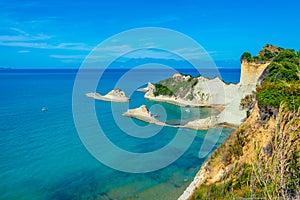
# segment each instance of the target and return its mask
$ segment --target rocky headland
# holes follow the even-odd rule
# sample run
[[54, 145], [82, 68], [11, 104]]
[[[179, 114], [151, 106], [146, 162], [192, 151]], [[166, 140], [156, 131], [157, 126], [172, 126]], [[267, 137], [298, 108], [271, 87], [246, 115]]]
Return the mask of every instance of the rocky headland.
[[237, 84], [227, 84], [217, 77], [213, 79], [209, 79], [201, 76], [197, 77], [192, 77], [189, 75], [185, 75], [178, 73], [174, 74], [171, 78], [161, 81], [156, 84], [148, 83], [148, 87], [138, 90], [146, 92], [144, 96], [147, 99], [154, 101], [165, 102], [181, 106], [192, 106], [211, 107], [219, 110], [222, 112], [216, 116], [212, 116], [206, 119], [199, 119], [187, 123], [185, 127], [196, 129], [206, 127], [214, 127], [226, 124], [234, 126], [239, 126], [247, 116], [247, 111], [240, 108], [240, 102], [244, 97], [253, 93], [259, 80], [259, 78], [267, 67], [269, 63], [249, 63], [246, 61], [241, 62], [241, 72], [240, 82]]
[[158, 120], [148, 109], [145, 105], [143, 105], [138, 108], [132, 109], [127, 110], [126, 112], [121, 115], [125, 116], [135, 118], [140, 120], [146, 122], [154, 124], [161, 126], [171, 126], [169, 125], [164, 123]]
[[102, 95], [98, 93], [95, 92], [87, 93], [86, 96], [97, 100], [107, 101], [114, 102], [129, 102], [130, 100], [127, 96], [126, 98], [125, 92], [120, 89], [116, 89], [112, 90], [108, 93], [106, 95]]

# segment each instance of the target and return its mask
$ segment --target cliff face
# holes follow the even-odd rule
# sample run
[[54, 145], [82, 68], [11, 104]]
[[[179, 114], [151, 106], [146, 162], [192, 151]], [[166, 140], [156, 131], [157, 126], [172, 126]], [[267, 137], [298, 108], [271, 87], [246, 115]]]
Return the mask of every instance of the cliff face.
[[263, 63], [249, 62], [243, 60], [241, 64], [241, 70], [240, 85], [250, 85], [256, 87], [257, 84], [259, 84], [258, 82], [259, 78], [270, 63], [270, 62]]
[[254, 142], [265, 148], [270, 140], [270, 136], [275, 132], [276, 122], [274, 118], [269, 119], [268, 121], [263, 124], [259, 119], [259, 110], [256, 104], [252, 113], [246, 121], [232, 134], [230, 136], [219, 149], [216, 150], [206, 162], [201, 169], [199, 173], [203, 176], [201, 184], [213, 184], [229, 178], [231, 173], [233, 172], [234, 166], [236, 163], [243, 164], [241, 163], [251, 164], [256, 155], [255, 152]]
[[255, 105], [250, 116], [239, 127], [211, 156], [202, 166], [194, 181], [180, 199], [228, 199], [243, 198], [276, 199], [300, 199], [300, 97], [300, 75], [299, 71], [300, 55], [300, 51], [296, 54], [294, 50], [284, 49], [274, 46], [268, 45], [256, 56], [252, 57], [249, 53], [245, 52], [242, 57], [242, 72], [240, 86], [243, 88], [247, 86], [257, 91], [250, 99]]
[[[243, 61], [241, 64], [241, 74], [240, 83], [236, 84], [227, 84], [218, 78], [208, 79], [201, 76], [194, 78], [188, 75], [184, 75], [177, 73], [168, 79], [161, 81], [155, 85], [149, 84], [146, 91], [145, 98], [155, 101], [161, 101], [183, 106], [203, 106], [222, 107], [222, 112], [216, 116], [217, 120], [215, 125], [224, 123], [239, 126], [247, 116], [246, 110], [240, 109], [240, 105], [241, 99], [255, 91], [259, 78], [269, 64], [269, 62], [262, 64], [258, 64], [254, 62], [249, 62]], [[191, 122], [196, 126], [200, 121]]]

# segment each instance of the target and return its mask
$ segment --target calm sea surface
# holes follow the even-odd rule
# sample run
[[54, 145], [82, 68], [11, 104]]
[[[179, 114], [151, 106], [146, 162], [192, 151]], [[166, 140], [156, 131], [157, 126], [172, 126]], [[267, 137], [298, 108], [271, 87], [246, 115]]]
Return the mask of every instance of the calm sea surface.
[[[170, 165], [157, 171], [140, 174], [134, 174], [116, 171], [102, 164], [89, 154], [79, 138], [73, 119], [72, 108], [72, 94], [74, 81], [77, 71], [73, 70], [1, 70], [0, 75], [0, 89], [1, 93], [0, 104], [0, 199], [52, 199], [63, 200], [72, 199], [176, 199], [190, 183], [206, 158], [199, 158], [199, 150], [208, 131], [197, 131], [195, 139], [187, 151], [176, 161]], [[177, 129], [166, 127], [162, 128], [159, 134], [147, 139], [132, 137], [123, 133], [113, 119], [110, 102], [97, 101], [95, 105], [98, 119], [105, 132], [112, 142], [124, 149], [134, 152], [147, 152], [156, 150], [167, 144], [176, 134]], [[149, 107], [153, 106], [152, 111], [159, 114], [162, 106], [167, 112], [166, 121], [175, 124], [180, 123], [180, 119], [187, 120], [197, 118], [199, 109], [191, 107], [183, 117], [179, 107], [164, 103], [158, 103], [145, 100], [142, 92], [134, 92], [131, 97], [130, 108], [134, 108], [144, 104]], [[104, 93], [113, 89], [116, 82], [127, 70], [108, 70], [99, 83], [97, 91]], [[239, 81], [240, 69], [221, 69], [220, 72], [223, 80], [236, 83]], [[148, 71], [145, 76], [137, 76], [146, 84], [151, 76], [159, 80], [170, 76], [157, 69]], [[214, 148], [221, 144], [233, 130], [223, 128], [221, 137], [215, 138], [212, 133], [211, 139], [217, 141]], [[199, 110], [202, 117], [209, 116], [209, 110], [204, 108]], [[141, 127], [148, 124], [137, 120], [132, 120]], [[181, 70], [181, 72], [196, 75], [195, 71]], [[48, 112], [42, 112], [41, 107], [48, 107]], [[94, 101], [87, 97], [85, 101]], [[218, 128], [210, 132], [220, 131]], [[206, 76], [210, 74], [208, 69]], [[160, 105], [155, 107], [154, 103]], [[188, 133], [191, 130], [184, 130]]]

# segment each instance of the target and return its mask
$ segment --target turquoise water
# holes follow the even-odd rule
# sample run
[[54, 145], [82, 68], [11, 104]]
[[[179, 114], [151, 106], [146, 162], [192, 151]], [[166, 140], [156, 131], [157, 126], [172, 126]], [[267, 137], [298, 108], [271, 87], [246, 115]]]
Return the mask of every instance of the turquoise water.
[[[175, 199], [183, 192], [185, 188], [192, 180], [205, 158], [200, 159], [198, 156], [200, 147], [208, 131], [198, 131], [192, 144], [182, 157], [167, 167], [157, 171], [140, 174], [134, 174], [116, 171], [102, 164], [89, 154], [80, 140], [74, 124], [72, 112], [72, 91], [76, 71], [69, 70], [51, 71], [13, 71], [0, 71], [0, 89], [1, 93], [0, 106], [0, 199], [124, 199]], [[135, 138], [122, 133], [112, 119], [111, 108], [111, 103], [97, 101], [95, 105], [99, 122], [106, 129], [105, 133], [114, 143], [123, 148], [135, 152], [147, 152], [163, 147], [175, 136], [176, 132], [174, 128], [164, 127], [159, 134], [147, 139]], [[142, 92], [137, 92], [132, 95], [134, 100], [128, 106], [133, 108], [145, 103], [149, 107], [155, 104], [159, 104], [167, 110], [167, 121], [171, 123], [179, 123], [181, 117], [185, 119], [192, 119], [196, 117], [196, 112], [200, 112], [203, 117], [208, 116], [211, 110], [191, 108], [189, 112], [180, 117], [181, 112], [179, 107], [163, 103], [156, 103], [144, 100]], [[114, 70], [107, 72], [103, 80], [106, 84], [98, 86], [100, 92], [106, 92], [113, 89], [113, 84], [123, 71]], [[239, 77], [239, 70], [221, 70], [222, 78], [229, 82], [237, 82]], [[222, 134], [214, 148], [218, 146], [234, 130], [228, 129], [223, 129]], [[146, 126], [146, 123], [135, 120], [133, 121], [141, 126]], [[153, 112], [160, 113], [159, 107], [153, 107]], [[41, 112], [41, 108], [47, 106], [48, 112]]]

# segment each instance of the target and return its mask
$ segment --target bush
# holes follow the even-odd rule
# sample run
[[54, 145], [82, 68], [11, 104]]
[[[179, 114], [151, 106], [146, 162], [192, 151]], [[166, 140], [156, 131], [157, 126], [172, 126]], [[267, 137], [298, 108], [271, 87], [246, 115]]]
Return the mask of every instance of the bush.
[[189, 94], [187, 97], [188, 100], [193, 100], [194, 97], [193, 94]]
[[256, 91], [257, 89], [256, 95], [258, 102], [259, 106], [273, 107], [274, 108], [278, 109], [280, 105], [281, 102], [286, 102], [286, 105], [289, 110], [296, 110], [299, 108], [300, 102], [300, 81], [296, 81], [294, 82], [286, 83], [270, 82], [266, 82], [261, 86], [257, 87]]
[[173, 92], [167, 87], [163, 85], [159, 84], [155, 84], [155, 89], [156, 87], [154, 94], [154, 96], [162, 95], [171, 96], [173, 95]]
[[192, 84], [192, 88], [193, 87], [198, 83], [198, 79], [195, 79]]
[[299, 70], [300, 58], [299, 51], [296, 55], [295, 50], [287, 49], [280, 49], [280, 50], [273, 59], [271, 63], [266, 70], [267, 75], [262, 81], [262, 85], [256, 88], [256, 95], [258, 103], [260, 110], [268, 112], [269, 111], [275, 113], [274, 111], [279, 108], [280, 102], [285, 102], [288, 109], [291, 110], [297, 110], [299, 106], [300, 102], [300, 79]]
[[282, 63], [273, 63], [269, 66], [270, 70], [268, 75], [265, 79], [264, 81], [274, 82], [279, 81], [285, 81], [289, 82], [295, 80], [299, 80], [299, 78], [297, 75], [297, 66], [291, 63], [284, 62]]
[[245, 129], [241, 127], [239, 131], [236, 132], [236, 137], [233, 138], [229, 146], [229, 150], [228, 150], [232, 156], [233, 155], [236, 158], [238, 158], [243, 155], [243, 148], [246, 142]]
[[269, 60], [276, 56], [276, 53], [274, 53], [268, 50], [265, 50], [263, 54], [264, 57]]
[[243, 99], [242, 97], [240, 104], [240, 108], [243, 110], [246, 110], [247, 112], [247, 118], [250, 114], [249, 110], [250, 111], [254, 106], [255, 102], [255, 96], [252, 94], [248, 94], [250, 95], [246, 95]]
[[247, 52], [244, 52], [241, 57], [240, 59], [241, 61], [246, 60], [247, 62], [251, 62], [252, 58], [252, 57], [251, 53]]

